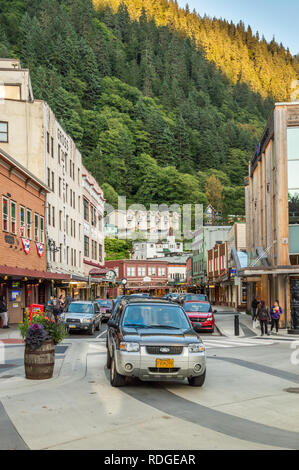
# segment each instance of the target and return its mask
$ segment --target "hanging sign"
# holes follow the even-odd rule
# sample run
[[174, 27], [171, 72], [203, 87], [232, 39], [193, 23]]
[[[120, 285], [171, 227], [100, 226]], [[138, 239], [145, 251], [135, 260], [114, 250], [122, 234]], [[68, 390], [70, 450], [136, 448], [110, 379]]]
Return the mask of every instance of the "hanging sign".
[[30, 240], [22, 238], [22, 242], [23, 248], [26, 254], [28, 254], [30, 251]]
[[42, 257], [44, 250], [44, 245], [40, 243], [36, 242], [36, 246], [38, 255], [41, 257]]

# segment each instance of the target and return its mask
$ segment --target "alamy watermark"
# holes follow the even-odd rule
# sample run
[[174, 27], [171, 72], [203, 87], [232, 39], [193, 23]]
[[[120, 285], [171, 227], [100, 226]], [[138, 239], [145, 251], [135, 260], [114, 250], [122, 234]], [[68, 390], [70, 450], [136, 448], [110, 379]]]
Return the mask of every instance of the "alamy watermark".
[[291, 355], [291, 364], [295, 366], [299, 365], [299, 341], [293, 341], [291, 345], [291, 349], [294, 350]]
[[6, 364], [5, 363], [5, 345], [1, 340], [0, 342], [0, 365]]
[[127, 207], [127, 201], [125, 196], [118, 197], [118, 206], [116, 208], [109, 204], [105, 203], [105, 223], [106, 227], [117, 227], [117, 234], [114, 235], [119, 239], [130, 240], [136, 240], [140, 239], [154, 242], [164, 238], [171, 233], [177, 241], [184, 240], [192, 240], [194, 233], [203, 228], [203, 204], [182, 204], [184, 205], [174, 204], [170, 205], [164, 204], [150, 204], [149, 210], [142, 204], [133, 204]]

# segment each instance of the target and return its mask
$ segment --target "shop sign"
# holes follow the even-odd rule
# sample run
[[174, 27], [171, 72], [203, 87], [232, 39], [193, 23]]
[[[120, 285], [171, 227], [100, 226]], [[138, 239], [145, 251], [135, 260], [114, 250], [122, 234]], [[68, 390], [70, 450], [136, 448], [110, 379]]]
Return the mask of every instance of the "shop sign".
[[6, 243], [11, 244], [9, 245], [14, 245], [15, 241], [15, 238], [14, 237], [9, 235], [5, 235], [4, 239]]

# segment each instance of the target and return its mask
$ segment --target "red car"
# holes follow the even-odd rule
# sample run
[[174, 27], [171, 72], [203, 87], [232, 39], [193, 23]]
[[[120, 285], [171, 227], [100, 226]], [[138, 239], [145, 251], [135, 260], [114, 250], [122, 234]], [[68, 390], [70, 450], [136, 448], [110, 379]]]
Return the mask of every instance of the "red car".
[[205, 331], [213, 333], [215, 328], [215, 322], [214, 313], [212, 307], [210, 303], [205, 301], [186, 301], [183, 307], [188, 316], [190, 321], [191, 321], [192, 325], [197, 322], [200, 322], [202, 326], [201, 327], [200, 331]]

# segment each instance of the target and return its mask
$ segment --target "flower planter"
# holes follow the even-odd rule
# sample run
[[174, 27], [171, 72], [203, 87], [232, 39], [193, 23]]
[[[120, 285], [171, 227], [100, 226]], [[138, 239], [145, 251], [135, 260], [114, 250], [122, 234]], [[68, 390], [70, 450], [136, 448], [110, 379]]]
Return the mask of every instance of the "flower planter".
[[55, 346], [53, 340], [46, 340], [40, 347], [35, 350], [31, 350], [26, 344], [25, 348], [24, 359], [25, 371], [25, 375], [27, 379], [34, 380], [40, 380], [49, 379], [53, 377], [54, 366], [55, 362]]

